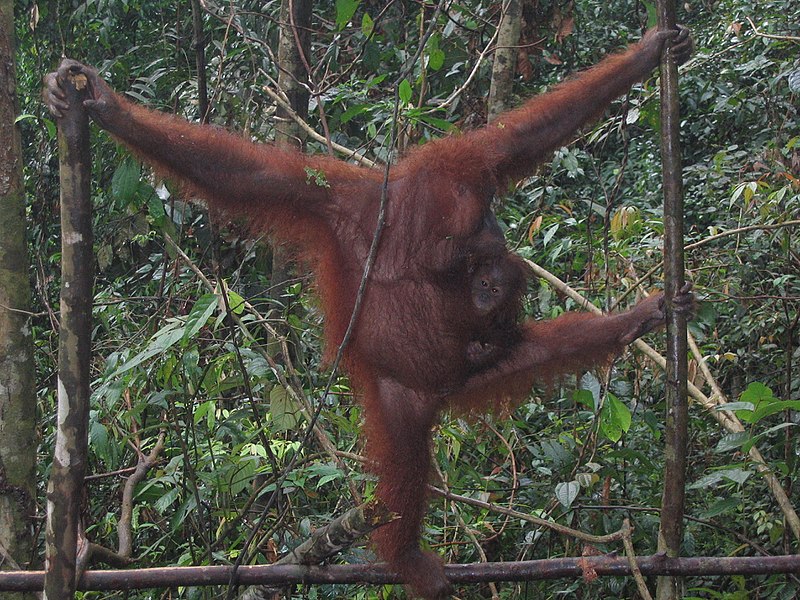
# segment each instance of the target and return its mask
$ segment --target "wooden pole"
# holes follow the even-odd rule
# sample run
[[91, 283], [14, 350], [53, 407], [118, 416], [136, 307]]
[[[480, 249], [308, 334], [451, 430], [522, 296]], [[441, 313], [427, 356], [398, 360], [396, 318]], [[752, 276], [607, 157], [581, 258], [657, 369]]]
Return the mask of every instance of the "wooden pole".
[[[448, 579], [457, 586], [498, 581], [528, 582], [558, 579], [583, 579], [582, 586], [587, 587], [586, 576], [631, 577], [632, 571], [628, 557], [601, 555], [535, 560], [461, 564], [448, 564], [443, 567]], [[240, 585], [266, 585], [283, 587], [296, 584], [357, 584], [378, 585], [399, 583], [399, 577], [384, 563], [306, 566], [289, 564], [243, 565], [238, 569], [237, 580]], [[716, 577], [772, 575], [800, 572], [800, 554], [781, 556], [759, 556], [668, 558], [661, 555], [635, 557], [642, 575], [651, 576], [667, 573], [698, 577]], [[164, 567], [140, 569], [86, 571], [81, 581], [80, 590], [117, 591], [157, 588], [224, 586], [229, 582], [233, 565], [214, 565], [190, 567]], [[0, 592], [41, 589], [43, 575], [41, 571], [0, 572]]]
[[69, 108], [58, 122], [60, 166], [62, 257], [62, 278], [60, 300], [58, 399], [57, 429], [54, 456], [47, 494], [46, 571], [44, 589], [45, 600], [72, 600], [75, 594], [79, 523], [87, 454], [87, 437], [90, 391], [91, 321], [94, 262], [92, 249], [89, 136], [88, 117], [82, 104], [87, 83], [85, 75], [60, 69]]
[[[687, 352], [686, 318], [673, 310], [673, 299], [684, 284], [683, 225], [683, 196], [679, 133], [678, 68], [666, 44], [662, 58], [660, 71], [661, 79], [660, 95], [661, 107], [661, 150], [663, 174], [665, 239], [664, 250], [667, 337], [665, 471], [658, 550], [670, 557], [679, 556], [683, 533], [683, 519], [685, 499], [686, 450], [688, 441]], [[663, 576], [658, 579], [657, 600], [676, 600], [681, 598], [681, 578], [673, 576]], [[658, 26], [660, 30], [676, 30], [675, 0], [658, 0]]]

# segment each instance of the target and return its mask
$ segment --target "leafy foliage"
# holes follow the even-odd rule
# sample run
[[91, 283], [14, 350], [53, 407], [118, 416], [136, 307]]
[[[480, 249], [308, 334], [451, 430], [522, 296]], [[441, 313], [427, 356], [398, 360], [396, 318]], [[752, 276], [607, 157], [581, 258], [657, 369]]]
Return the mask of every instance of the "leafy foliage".
[[[106, 476], [88, 481], [87, 532], [93, 542], [115, 548], [122, 473], [164, 433], [167, 443], [157, 465], [135, 491], [132, 528], [137, 566], [231, 562], [244, 552], [255, 562], [270, 562], [355, 501], [351, 490], [370, 495], [372, 482], [357, 459], [360, 413], [345, 379], [336, 379], [329, 395], [322, 397], [329, 374], [320, 362], [319, 315], [310, 279], [301, 269], [286, 293], [274, 297], [263, 246], [241, 238], [235, 225], [217, 231], [203, 210], [154, 177], [103, 134], [95, 132], [93, 159], [97, 269], [90, 472]], [[747, 430], [726, 436], [700, 407], [692, 410], [686, 554], [704, 555], [796, 551], [794, 542], [746, 451], [754, 443], [791, 490], [798, 470], [800, 253], [800, 180], [797, 41], [800, 5], [784, 0], [687, 3], [679, 19], [692, 27], [699, 51], [681, 74], [688, 270], [703, 301], [692, 329], [708, 364]], [[634, 521], [637, 553], [655, 552], [661, 486], [664, 377], [639, 358], [628, 354], [611, 370], [538, 390], [508, 418], [467, 423], [448, 417], [437, 430], [435, 454], [450, 490], [600, 534], [617, 530], [626, 515]], [[82, 3], [24, 3], [18, 10], [19, 68], [34, 281], [40, 313], [34, 321], [43, 439], [40, 481], [45, 482], [53, 444], [59, 244], [57, 163], [53, 124], [37, 100], [41, 74], [56, 64], [62, 52], [98, 66], [111, 84], [150, 106], [198, 119], [190, 12], [184, 2], [95, 0]], [[653, 80], [637, 87], [606, 119], [555, 155], [551, 165], [498, 199], [498, 212], [510, 244], [607, 307], [641, 277], [646, 288], [658, 285], [662, 229], [657, 94]], [[312, 127], [321, 132], [323, 113], [333, 141], [380, 161], [386, 159], [394, 92], [386, 86], [415, 49], [434, 9], [428, 4], [339, 1], [314, 4]], [[401, 84], [403, 148], [483, 122], [491, 64], [478, 58], [494, 32], [499, 3], [454, 2], [439, 22], [411, 76]], [[241, 1], [204, 14], [213, 121], [264, 141], [274, 134], [273, 107], [261, 90], [277, 77], [275, 57], [279, 3]], [[572, 5], [527, 1], [517, 94], [523, 99], [639, 35], [638, 3], [580, 0]], [[470, 505], [433, 501], [425, 536], [451, 563], [577, 555], [583, 550], [567, 538]], [[774, 577], [691, 580], [697, 598], [790, 598], [798, 592], [794, 578]], [[590, 585], [566, 580], [500, 586], [501, 597], [634, 597], [631, 581], [601, 578]], [[532, 282], [528, 311], [545, 319], [572, 308], [542, 282]], [[309, 597], [388, 596], [401, 590], [321, 587], [304, 590]], [[334, 456], [306, 431], [318, 406], [320, 428], [340, 453]], [[368, 560], [370, 550], [357, 547], [341, 557], [342, 562]], [[249, 547], [245, 540], [263, 510], [268, 517]], [[219, 590], [185, 590], [178, 597], [215, 597]], [[309, 151], [325, 151], [324, 144], [311, 140]], [[483, 593], [467, 587], [462, 597]]]

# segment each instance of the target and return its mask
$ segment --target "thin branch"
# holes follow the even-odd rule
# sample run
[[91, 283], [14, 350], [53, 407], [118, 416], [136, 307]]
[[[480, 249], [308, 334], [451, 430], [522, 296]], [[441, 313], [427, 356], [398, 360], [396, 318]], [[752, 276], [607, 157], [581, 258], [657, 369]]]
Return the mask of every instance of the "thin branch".
[[775, 40], [796, 42], [800, 42], [800, 37], [794, 36], [785, 36], [770, 34], [763, 33], [757, 28], [750, 16], [746, 17], [754, 32], [757, 36]]
[[[326, 144], [329, 143], [324, 136], [320, 134], [296, 113], [282, 97], [268, 86], [262, 86], [262, 90], [277, 104], [287, 112], [288, 116], [294, 120], [311, 138], [318, 142]], [[367, 158], [356, 151], [332, 141], [330, 143], [332, 148], [343, 155], [369, 167], [378, 167], [379, 164]]]
[[135, 470], [126, 481], [123, 490], [120, 519], [118, 525], [119, 555], [126, 559], [132, 556], [132, 541], [131, 528], [135, 488], [137, 484], [143, 480], [149, 470], [155, 465], [164, 446], [166, 436], [166, 432], [162, 430], [159, 434], [156, 443], [148, 455], [144, 455], [138, 448], [136, 449], [138, 460]]
[[747, 226], [724, 231], [713, 235], [693, 243], [687, 245], [683, 248], [688, 251], [699, 247], [718, 239], [751, 231], [760, 230], [767, 230], [778, 229], [786, 227], [800, 226], [800, 220], [791, 220], [780, 223]]
[[556, 532], [591, 544], [605, 544], [620, 541], [624, 534], [622, 529], [612, 533], [600, 536], [586, 533], [536, 516], [511, 509], [502, 507], [480, 500], [461, 495], [430, 485], [429, 489], [436, 494], [449, 500], [455, 501], [515, 518]]
[[642, 573], [636, 560], [636, 556], [632, 540], [632, 529], [629, 518], [623, 520], [623, 529], [624, 534], [622, 539], [632, 575], [635, 581], [641, 597], [645, 600], [652, 600], [652, 597], [648, 589]]

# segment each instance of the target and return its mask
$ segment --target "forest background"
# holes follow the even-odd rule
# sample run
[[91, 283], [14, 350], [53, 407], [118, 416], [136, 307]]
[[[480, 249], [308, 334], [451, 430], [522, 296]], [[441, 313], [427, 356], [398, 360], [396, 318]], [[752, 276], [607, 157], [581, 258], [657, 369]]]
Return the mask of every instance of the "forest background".
[[[329, 372], [320, 362], [320, 316], [310, 275], [262, 242], [242, 238], [236, 225], [219, 224], [93, 127], [92, 167], [96, 267], [89, 475], [83, 524], [92, 543], [118, 551], [118, 529], [129, 527], [135, 566], [221, 564], [248, 552], [254, 563], [269, 563], [371, 492], [374, 484], [360, 460], [360, 411], [343, 376], [322, 399]], [[680, 76], [688, 275], [702, 303], [690, 328], [709, 369], [745, 427], [739, 432], [724, 431], [707, 406], [691, 405], [685, 555], [729, 556], [794, 553], [799, 545], [748, 451], [756, 446], [794, 504], [800, 499], [797, 423], [800, 406], [800, 219], [800, 5], [792, 1], [688, 1], [679, 7], [679, 21], [691, 27], [698, 48]], [[97, 66], [113, 87], [152, 107], [231, 128], [257, 140], [274, 139], [277, 119], [274, 97], [280, 2], [103, 1], [14, 3], [17, 71], [30, 270], [37, 420], [37, 513], [43, 526], [44, 492], [54, 447], [60, 243], [58, 165], [54, 123], [40, 102], [41, 77], [65, 55]], [[551, 519], [597, 535], [617, 531], [626, 516], [633, 522], [636, 553], [655, 553], [663, 475], [664, 374], [640, 355], [629, 351], [609, 371], [590, 373], [554, 388], [539, 388], [508, 418], [444, 419], [434, 438], [443, 487], [461, 495]], [[661, 285], [662, 204], [656, 79], [650, 79], [616, 103], [601, 121], [554, 155], [552, 163], [496, 199], [497, 214], [510, 246], [607, 309], [637, 282], [649, 291]], [[314, 3], [305, 81], [311, 82], [306, 149], [324, 153], [329, 140], [379, 163], [388, 159], [394, 100], [393, 82], [431, 23], [433, 3], [341, 0]], [[400, 86], [399, 150], [485, 123], [501, 3], [466, 0], [447, 4], [411, 73]], [[511, 98], [512, 106], [639, 37], [653, 10], [649, 2], [523, 0]], [[448, 562], [503, 561], [580, 555], [584, 545], [486, 508], [433, 498], [424, 537]], [[562, 580], [498, 586], [490, 592], [505, 598], [635, 598], [633, 581], [602, 577], [592, 582]], [[788, 575], [689, 579], [689, 598], [796, 598], [800, 581]], [[531, 282], [525, 312], [546, 319], [575, 307], [575, 302], [538, 277]], [[317, 586], [297, 590], [308, 598], [381, 597], [404, 593], [399, 587]], [[219, 589], [187, 588], [162, 592], [84, 594], [84, 598], [217, 597]], [[140, 455], [154, 453], [155, 460], [130, 497], [121, 491]], [[248, 540], [266, 497], [280, 491], [255, 539]], [[197, 48], [205, 50], [208, 106], [198, 85]], [[338, 557], [341, 562], [364, 562], [372, 556], [361, 544]], [[690, 378], [701, 389], [708, 385], [696, 357], [690, 360]], [[41, 561], [44, 526], [35, 531], [31, 565]], [[460, 597], [488, 596], [489, 587], [470, 587]], [[320, 409], [314, 436], [305, 437], [309, 419]], [[273, 473], [296, 460], [287, 476], [275, 481]], [[240, 323], [227, 316], [222, 290]], [[663, 334], [653, 334], [648, 341], [663, 347]]]

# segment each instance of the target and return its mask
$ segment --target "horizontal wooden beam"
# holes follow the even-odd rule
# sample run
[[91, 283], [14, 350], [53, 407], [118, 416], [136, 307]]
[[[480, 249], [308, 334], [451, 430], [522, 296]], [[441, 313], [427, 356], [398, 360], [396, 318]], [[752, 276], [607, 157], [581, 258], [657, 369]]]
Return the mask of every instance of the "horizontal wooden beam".
[[[631, 570], [627, 559], [614, 555], [513, 562], [445, 565], [447, 578], [455, 585], [498, 581], [526, 581], [565, 578], [604, 576], [630, 576]], [[382, 564], [358, 564], [325, 566], [271, 565], [242, 566], [237, 570], [235, 581], [240, 585], [336, 584], [374, 584], [398, 583], [399, 579]], [[144, 589], [161, 587], [227, 585], [231, 580], [233, 566], [199, 566], [195, 567], [167, 567], [143, 569], [86, 571], [78, 584], [78, 589], [87, 591]], [[800, 555], [753, 557], [716, 557], [668, 558], [663, 555], [637, 557], [638, 567], [644, 575], [720, 576], [739, 575], [761, 575], [787, 573], [800, 573]], [[0, 591], [41, 591], [44, 581], [44, 571], [0, 571]]]

